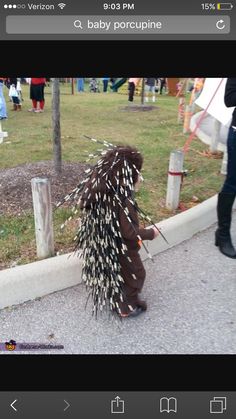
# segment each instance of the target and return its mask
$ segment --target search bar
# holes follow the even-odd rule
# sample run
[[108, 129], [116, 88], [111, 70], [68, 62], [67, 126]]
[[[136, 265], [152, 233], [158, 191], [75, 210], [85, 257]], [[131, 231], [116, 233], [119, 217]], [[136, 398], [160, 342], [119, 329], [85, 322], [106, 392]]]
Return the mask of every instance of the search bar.
[[230, 17], [225, 15], [223, 16], [198, 16], [194, 15], [176, 16], [140, 15], [122, 16], [124, 15], [113, 16], [96, 15], [88, 16], [83, 15], [79, 16], [73, 15], [71, 16], [67, 15], [63, 16], [59, 15], [50, 16], [34, 15], [22, 15], [18, 16], [6, 16], [6, 32], [9, 34], [57, 34], [92, 35], [107, 34], [113, 35], [120, 34], [135, 34], [139, 35], [146, 34], [150, 34], [154, 35], [159, 34], [230, 34]]

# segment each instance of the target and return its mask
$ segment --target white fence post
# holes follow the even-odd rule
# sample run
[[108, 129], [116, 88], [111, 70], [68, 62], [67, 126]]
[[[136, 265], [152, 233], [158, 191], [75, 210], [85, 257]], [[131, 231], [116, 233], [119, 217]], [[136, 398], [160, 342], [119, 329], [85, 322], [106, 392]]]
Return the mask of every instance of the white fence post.
[[224, 152], [223, 157], [221, 169], [221, 174], [226, 175], [227, 173], [227, 165], [228, 157], [227, 148], [226, 146]]
[[38, 258], [46, 258], [54, 255], [54, 242], [53, 225], [52, 216], [51, 193], [51, 189], [50, 180], [46, 178], [31, 178], [31, 183], [33, 202], [34, 213], [35, 227], [36, 238], [37, 254]]
[[170, 157], [169, 165], [168, 180], [167, 187], [166, 206], [168, 209], [173, 210], [177, 209], [179, 205], [180, 193], [181, 186], [182, 180], [183, 166], [184, 158], [184, 154], [182, 151], [179, 150], [171, 152]]
[[2, 131], [2, 124], [0, 119], [0, 143], [2, 143], [4, 138], [8, 136], [8, 133], [6, 131]]
[[211, 141], [210, 150], [212, 153], [217, 151], [217, 148], [219, 140], [220, 130], [221, 126], [221, 122], [216, 119], [215, 120], [213, 125], [213, 129], [211, 137]]

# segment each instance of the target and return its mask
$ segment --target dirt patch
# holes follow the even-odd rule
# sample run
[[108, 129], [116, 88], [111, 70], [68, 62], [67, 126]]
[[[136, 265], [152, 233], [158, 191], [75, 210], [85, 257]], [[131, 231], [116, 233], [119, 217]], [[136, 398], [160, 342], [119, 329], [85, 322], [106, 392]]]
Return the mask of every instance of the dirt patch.
[[90, 166], [86, 164], [80, 163], [64, 162], [62, 165], [62, 172], [60, 176], [57, 175], [54, 170], [52, 161], [40, 161], [42, 162], [24, 164], [13, 168], [0, 170], [0, 215], [18, 215], [22, 214], [26, 211], [33, 209], [31, 187], [31, 179], [35, 177], [46, 177], [50, 179], [51, 183], [51, 190], [53, 207], [69, 192], [74, 188], [84, 175], [84, 170]]
[[122, 107], [121, 109], [122, 111], [126, 111], [141, 112], [150, 111], [154, 109], [158, 109], [157, 106], [145, 105], [128, 105], [130, 106]]

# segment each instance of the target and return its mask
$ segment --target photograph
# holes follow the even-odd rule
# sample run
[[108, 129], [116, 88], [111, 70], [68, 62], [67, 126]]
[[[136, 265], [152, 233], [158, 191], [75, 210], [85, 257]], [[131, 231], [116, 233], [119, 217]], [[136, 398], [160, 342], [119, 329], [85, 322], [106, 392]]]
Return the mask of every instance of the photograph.
[[41, 78], [27, 77], [0, 77], [0, 348], [0, 354], [34, 355], [130, 354], [141, 355], [186, 354], [236, 354], [235, 260], [236, 256], [236, 200], [236, 78], [206, 77], [166, 77], [153, 67], [153, 77], [84, 77], [69, 77], [53, 78], [48, 74]]

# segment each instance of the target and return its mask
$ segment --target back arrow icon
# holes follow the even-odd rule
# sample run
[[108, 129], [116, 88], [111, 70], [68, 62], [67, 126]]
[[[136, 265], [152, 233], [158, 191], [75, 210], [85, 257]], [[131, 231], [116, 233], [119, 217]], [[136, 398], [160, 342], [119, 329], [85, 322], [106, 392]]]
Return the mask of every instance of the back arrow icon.
[[64, 410], [65, 412], [70, 406], [70, 405], [65, 399], [64, 401], [66, 404], [67, 405]]
[[10, 406], [12, 407], [12, 410], [13, 408], [16, 412], [17, 410], [14, 406], [14, 405], [17, 401], [17, 399], [13, 401]]

